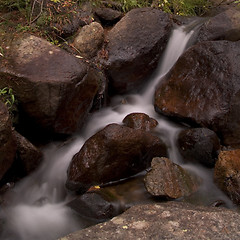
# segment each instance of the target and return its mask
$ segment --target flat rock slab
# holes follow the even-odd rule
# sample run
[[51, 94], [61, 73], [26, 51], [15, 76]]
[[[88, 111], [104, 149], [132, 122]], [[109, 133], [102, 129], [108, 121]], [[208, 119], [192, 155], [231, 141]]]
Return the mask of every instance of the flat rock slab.
[[157, 239], [155, 240], [168, 239], [186, 240], [195, 239], [209, 239], [214, 240], [239, 239], [240, 235], [240, 217], [239, 213], [223, 208], [205, 207], [195, 206], [184, 203], [170, 202], [165, 203], [134, 206], [121, 215], [112, 219], [111, 221], [99, 224], [94, 226], [68, 235], [59, 240], [103, 239], [127, 239], [132, 240], [141, 239]]

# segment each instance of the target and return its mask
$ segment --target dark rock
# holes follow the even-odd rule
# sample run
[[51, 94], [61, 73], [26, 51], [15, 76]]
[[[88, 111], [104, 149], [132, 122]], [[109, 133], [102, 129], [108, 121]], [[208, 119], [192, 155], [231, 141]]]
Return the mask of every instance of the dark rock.
[[29, 174], [37, 168], [40, 164], [43, 158], [43, 155], [41, 151], [37, 148], [30, 142], [24, 137], [17, 132], [15, 130], [15, 133], [17, 141], [17, 151], [16, 160], [18, 164], [18, 168], [20, 168], [23, 172], [24, 175], [28, 175]]
[[233, 202], [239, 205], [240, 203], [240, 149], [229, 151], [224, 151], [220, 152], [218, 160], [216, 163], [215, 167], [214, 176], [214, 180], [220, 189], [226, 193], [230, 198]]
[[216, 133], [209, 129], [205, 128], [194, 128], [192, 129], [188, 129], [184, 130], [179, 133], [177, 143], [178, 141], [179, 151], [183, 158], [185, 162], [195, 162], [200, 163], [208, 167], [214, 167], [216, 161], [218, 156], [218, 152], [220, 151], [220, 143]]
[[81, 56], [86, 58], [90, 58], [96, 55], [97, 52], [101, 47], [103, 43], [104, 39], [104, 31], [102, 27], [99, 23], [95, 22], [94, 22], [89, 25], [84, 26], [74, 40], [73, 44], [75, 47], [79, 52]]
[[16, 142], [16, 138], [13, 131], [12, 126], [10, 115], [9, 116], [8, 110], [4, 103], [0, 101], [0, 180], [1, 180], [7, 171], [12, 165], [14, 161], [16, 153], [17, 146]]
[[91, 186], [109, 182], [129, 177], [145, 169], [150, 166], [151, 159], [156, 156], [166, 156], [167, 154], [166, 146], [158, 137], [154, 136], [147, 132], [140, 130], [136, 130], [115, 124], [110, 124], [87, 140], [81, 149], [73, 158], [69, 166], [68, 171], [67, 188], [74, 191], [84, 192]]
[[160, 82], [155, 93], [155, 110], [160, 113], [178, 120], [191, 124], [209, 128], [216, 132], [225, 145], [240, 145], [240, 120], [239, 116], [240, 106], [240, 70], [239, 66], [240, 58], [240, 42], [217, 41], [213, 42], [205, 42], [196, 45], [188, 49], [179, 59], [168, 75]]
[[101, 22], [105, 25], [112, 25], [119, 21], [121, 19], [122, 15], [123, 14], [119, 11], [109, 8], [99, 8], [97, 9], [96, 9], [95, 13], [99, 18]]
[[131, 128], [135, 129], [139, 129], [147, 131], [150, 131], [155, 128], [158, 124], [158, 123], [155, 119], [151, 118], [147, 115], [143, 113], [132, 113], [128, 115], [123, 119], [123, 121], [124, 125]]
[[172, 29], [172, 23], [168, 14], [156, 9], [150, 8], [138, 8], [130, 11], [115, 25], [108, 35], [109, 42], [106, 49], [108, 53], [108, 61], [106, 62], [107, 72], [110, 79], [109, 85], [117, 92], [122, 93], [134, 90], [139, 87], [156, 66], [161, 55], [166, 46], [170, 34]]
[[197, 38], [198, 43], [199, 42], [206, 41], [219, 40], [223, 40], [238, 41], [240, 38], [240, 24], [239, 26], [240, 18], [240, 11], [236, 9], [231, 8], [211, 18], [203, 24], [199, 31]]
[[166, 158], [153, 158], [151, 165], [151, 169], [146, 175], [144, 180], [145, 182], [145, 186], [149, 193], [154, 196], [175, 199], [186, 196], [188, 196], [194, 192], [198, 189], [198, 185], [192, 175], [178, 165], [172, 162]]
[[196, 206], [184, 203], [170, 202], [165, 203], [142, 205], [138, 205], [131, 208], [121, 215], [105, 223], [102, 223], [70, 234], [60, 239], [61, 240], [111, 239], [121, 240], [126, 239], [132, 240], [141, 239], [145, 240], [150, 239], [154, 240], [169, 239], [173, 240], [208, 239], [214, 240], [239, 239], [240, 225], [240, 217], [239, 213], [227, 209], [210, 207]]
[[[1, 80], [0, 87], [8, 86], [12, 88], [17, 99], [21, 110], [20, 117], [21, 124], [26, 125], [29, 130], [31, 125], [34, 125], [36, 130], [39, 127], [50, 132], [65, 134], [71, 134], [81, 127], [92, 105], [93, 100], [98, 90], [98, 76], [96, 71], [92, 69], [88, 69], [85, 63], [70, 55], [63, 50], [42, 39], [29, 35], [18, 40], [12, 47], [11, 57], [8, 61], [8, 67], [1, 67], [0, 74]], [[9, 67], [10, 63], [13, 67]]]
[[96, 220], [103, 221], [111, 218], [123, 212], [124, 210], [121, 206], [117, 206], [115, 196], [109, 194], [108, 195], [106, 191], [92, 191], [84, 194], [78, 197], [69, 203], [68, 202], [68, 206], [78, 213], [81, 216]]

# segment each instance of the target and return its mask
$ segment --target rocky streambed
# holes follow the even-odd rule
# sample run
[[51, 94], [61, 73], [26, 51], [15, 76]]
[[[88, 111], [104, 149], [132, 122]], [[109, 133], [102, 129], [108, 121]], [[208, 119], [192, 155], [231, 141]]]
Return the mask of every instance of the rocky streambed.
[[[77, 51], [70, 53], [36, 36], [24, 34], [9, 46], [6, 56], [1, 57], [0, 88], [12, 88], [18, 103], [19, 122], [13, 128], [7, 107], [0, 103], [0, 158], [2, 239], [69, 239], [167, 239], [236, 239], [240, 234], [238, 220], [240, 156], [239, 149], [239, 89], [240, 83], [238, 22], [240, 17], [238, 7], [234, 5], [211, 17], [186, 20], [191, 23], [183, 26], [184, 19], [179, 19], [154, 8], [135, 9], [124, 15], [114, 10], [114, 20], [109, 20], [105, 14], [113, 14], [112, 10], [95, 9], [96, 21], [90, 22], [79, 28], [71, 43]], [[56, 140], [49, 145], [39, 144], [40, 139]], [[99, 223], [103, 223], [63, 237], [69, 233]], [[11, 183], [23, 179], [15, 186]], [[62, 142], [63, 137], [69, 141]]]

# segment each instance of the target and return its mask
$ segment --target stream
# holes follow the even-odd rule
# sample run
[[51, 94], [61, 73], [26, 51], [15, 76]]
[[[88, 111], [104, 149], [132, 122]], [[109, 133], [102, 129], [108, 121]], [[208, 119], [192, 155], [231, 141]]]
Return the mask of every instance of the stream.
[[73, 136], [72, 140], [66, 143], [56, 142], [50, 144], [44, 148], [44, 161], [39, 169], [31, 175], [27, 177], [17, 184], [7, 198], [9, 205], [0, 211], [4, 229], [0, 239], [5, 240], [54, 240], [71, 232], [81, 229], [84, 225], [70, 208], [65, 205], [73, 198], [65, 191], [66, 174], [67, 168], [74, 154], [79, 151], [86, 140], [102, 128], [111, 123], [116, 123], [120, 124], [126, 115], [135, 112], [145, 113], [151, 117], [156, 119], [159, 123], [156, 130], [161, 137], [167, 144], [169, 148], [169, 159], [176, 163], [200, 176], [203, 179], [200, 194], [191, 200], [197, 202], [199, 198], [204, 204], [209, 205], [213, 202], [220, 199], [224, 201], [228, 207], [232, 207], [232, 202], [213, 184], [213, 170], [205, 168], [201, 166], [189, 164], [183, 164], [175, 143], [177, 134], [181, 130], [180, 126], [170, 122], [156, 113], [152, 103], [155, 87], [164, 75], [168, 72], [185, 49], [194, 34], [193, 30], [186, 31], [185, 27], [181, 27], [173, 30], [168, 45], [156, 71], [148, 81], [148, 85], [139, 94], [135, 94], [122, 96], [117, 96], [112, 99], [111, 107], [106, 107], [91, 115], [86, 125], [82, 131]]

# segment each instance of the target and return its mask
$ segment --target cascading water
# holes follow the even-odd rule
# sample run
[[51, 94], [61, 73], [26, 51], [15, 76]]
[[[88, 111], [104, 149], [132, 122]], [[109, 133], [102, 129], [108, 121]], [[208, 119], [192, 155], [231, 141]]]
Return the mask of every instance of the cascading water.
[[[177, 134], [180, 128], [160, 117], [154, 110], [152, 102], [155, 86], [174, 64], [185, 48], [194, 31], [187, 32], [181, 27], [173, 31], [163, 58], [149, 85], [141, 94], [114, 97], [112, 107], [106, 108], [92, 115], [81, 135], [76, 137], [72, 142], [62, 146], [58, 143], [54, 143], [48, 146], [44, 151], [44, 162], [38, 170], [18, 184], [8, 197], [9, 206], [1, 210], [1, 217], [4, 222], [4, 230], [0, 239], [7, 240], [47, 240], [56, 239], [68, 233], [81, 228], [73, 213], [65, 204], [70, 200], [64, 189], [67, 168], [74, 154], [79, 151], [86, 140], [100, 129], [111, 123], [121, 123], [124, 117], [130, 113], [137, 112], [145, 113], [158, 120], [159, 124], [157, 130], [169, 146], [169, 158], [175, 162], [180, 163], [178, 153], [174, 142]], [[214, 200], [219, 197], [229, 203], [227, 198], [216, 188], [212, 181], [211, 171], [208, 172], [200, 167], [195, 167], [191, 165], [183, 165], [187, 168], [204, 177], [203, 192], [208, 195], [207, 184], [211, 189], [211, 193], [215, 196]], [[121, 103], [124, 98], [124, 104]]]

